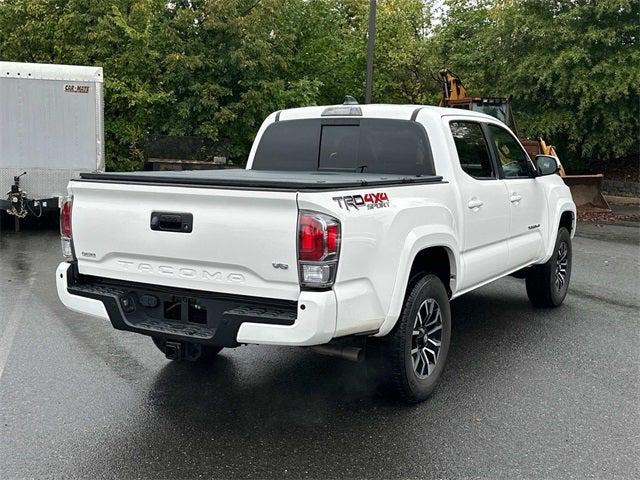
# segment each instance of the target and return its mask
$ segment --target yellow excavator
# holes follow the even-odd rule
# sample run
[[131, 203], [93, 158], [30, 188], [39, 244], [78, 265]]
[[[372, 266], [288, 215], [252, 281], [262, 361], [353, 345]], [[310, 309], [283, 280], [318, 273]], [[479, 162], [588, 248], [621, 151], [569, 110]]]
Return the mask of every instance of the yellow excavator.
[[[439, 73], [439, 78], [443, 91], [443, 95], [439, 105], [443, 107], [457, 108], [481, 112], [493, 116], [509, 126], [514, 133], [520, 137], [520, 141], [531, 158], [541, 154], [554, 156], [558, 158], [557, 152], [553, 146], [546, 143], [542, 138], [534, 139], [523, 138], [519, 136], [511, 105], [512, 97], [475, 97], [469, 96], [459, 76], [447, 69], [442, 69]], [[559, 173], [571, 190], [574, 201], [579, 208], [586, 209], [593, 208], [611, 210], [601, 192], [603, 178], [603, 174], [589, 175], [567, 175], [561, 164]]]

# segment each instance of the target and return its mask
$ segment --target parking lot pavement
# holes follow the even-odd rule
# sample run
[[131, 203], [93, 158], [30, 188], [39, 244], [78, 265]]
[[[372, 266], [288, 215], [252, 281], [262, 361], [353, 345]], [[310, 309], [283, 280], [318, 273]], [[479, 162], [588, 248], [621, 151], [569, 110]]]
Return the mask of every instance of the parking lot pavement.
[[425, 403], [410, 407], [379, 398], [365, 379], [364, 366], [317, 355], [303, 349], [249, 346], [226, 351], [209, 367], [171, 363], [163, 358], [148, 338], [113, 330], [108, 323], [69, 312], [57, 301], [53, 271], [60, 258], [56, 232], [1, 233], [0, 242], [0, 478], [151, 478], [232, 477], [323, 478], [388, 477], [593, 478], [636, 478], [640, 469], [640, 417], [639, 413], [640, 317], [638, 227], [580, 227], [584, 233], [574, 240], [574, 274], [568, 299], [559, 310], [534, 310], [527, 301], [522, 280], [505, 278], [453, 302], [453, 338], [448, 367], [436, 394]]

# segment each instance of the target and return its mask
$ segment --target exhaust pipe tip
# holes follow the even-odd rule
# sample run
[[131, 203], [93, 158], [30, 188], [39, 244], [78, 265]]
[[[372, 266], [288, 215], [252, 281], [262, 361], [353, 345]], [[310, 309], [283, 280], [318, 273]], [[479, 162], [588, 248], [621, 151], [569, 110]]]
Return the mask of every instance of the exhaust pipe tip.
[[364, 359], [364, 349], [359, 347], [349, 346], [339, 346], [328, 344], [323, 345], [311, 346], [310, 349], [315, 352], [324, 355], [343, 359], [355, 362], [362, 362]]

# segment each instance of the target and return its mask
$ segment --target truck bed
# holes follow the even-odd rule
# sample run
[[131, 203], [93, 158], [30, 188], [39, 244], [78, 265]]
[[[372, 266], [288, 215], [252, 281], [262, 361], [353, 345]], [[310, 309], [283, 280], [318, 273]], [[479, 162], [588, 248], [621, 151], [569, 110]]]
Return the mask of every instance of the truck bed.
[[80, 181], [117, 183], [169, 185], [250, 189], [299, 190], [334, 190], [376, 186], [388, 186], [392, 185], [438, 183], [443, 181], [441, 176], [411, 176], [368, 173], [316, 172], [273, 171], [262, 170], [230, 169], [226, 170], [209, 170], [149, 172], [113, 173], [80, 173]]

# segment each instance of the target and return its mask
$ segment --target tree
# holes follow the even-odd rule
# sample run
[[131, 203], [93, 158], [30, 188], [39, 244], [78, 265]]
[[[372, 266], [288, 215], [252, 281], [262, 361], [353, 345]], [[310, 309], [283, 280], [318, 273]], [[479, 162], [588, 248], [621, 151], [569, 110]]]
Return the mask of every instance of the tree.
[[437, 102], [439, 90], [432, 74], [438, 70], [438, 61], [431, 41], [428, 36], [431, 30], [431, 3], [418, 0], [386, 0], [379, 3], [378, 10], [376, 48], [374, 68], [374, 101], [393, 103], [432, 104]]
[[[107, 167], [113, 170], [141, 168], [147, 139], [156, 136], [197, 137], [216, 147], [202, 152], [204, 158], [220, 153], [242, 164], [261, 121], [272, 111], [297, 106], [340, 103], [346, 93], [364, 100], [368, 3], [362, 0], [106, 0], [0, 0], [0, 58], [15, 61], [99, 65], [105, 69], [105, 120]], [[441, 90], [431, 76], [444, 65], [461, 75], [471, 94], [515, 97], [513, 103], [520, 131], [527, 136], [541, 136], [558, 147], [564, 163], [577, 168], [638, 153], [640, 90], [639, 3], [635, 0], [446, 0], [443, 14], [436, 17], [431, 0], [379, 0], [374, 75], [374, 102], [436, 104]]]
[[471, 91], [479, 95], [514, 95], [514, 110], [522, 133], [531, 137], [540, 136], [558, 145], [563, 163], [578, 169], [588, 168], [591, 163], [603, 164], [616, 158], [638, 153], [638, 132], [640, 128], [640, 92], [639, 3], [632, 0], [568, 0], [556, 1], [542, 0], [474, 2], [450, 1], [450, 11], [436, 37], [443, 62], [467, 80]]

